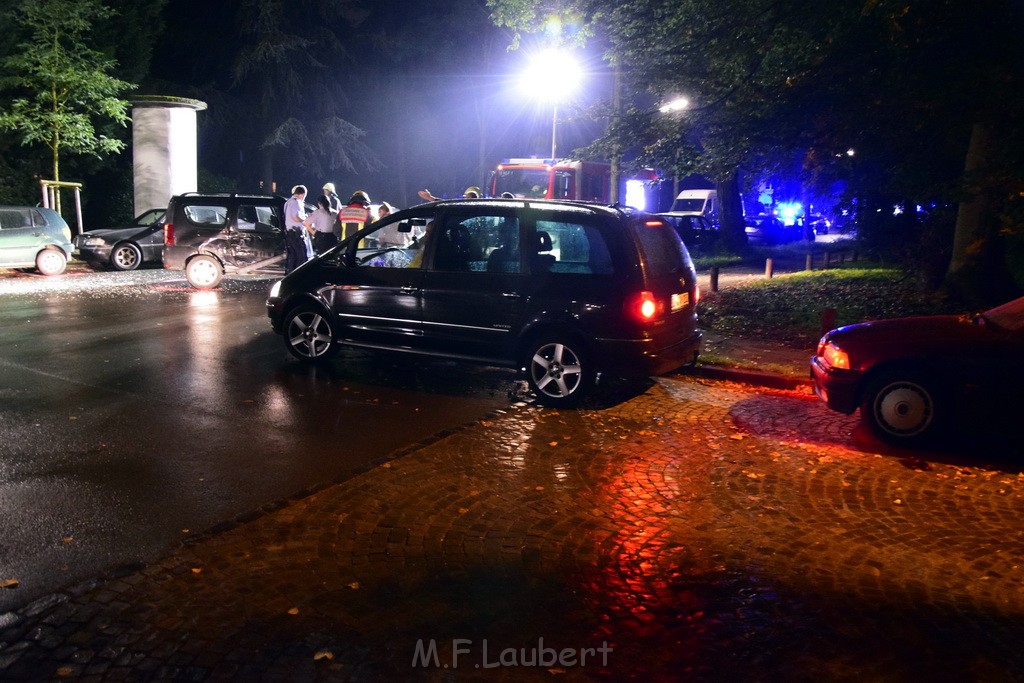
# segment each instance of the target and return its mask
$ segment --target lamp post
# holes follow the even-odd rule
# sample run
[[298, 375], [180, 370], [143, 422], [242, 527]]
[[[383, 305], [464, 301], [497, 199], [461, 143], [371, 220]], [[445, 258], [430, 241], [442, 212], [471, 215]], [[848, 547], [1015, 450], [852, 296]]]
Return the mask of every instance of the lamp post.
[[551, 102], [552, 108], [551, 159], [557, 159], [557, 120], [558, 102], [567, 100], [578, 88], [582, 72], [577, 62], [569, 52], [563, 50], [549, 49], [534, 54], [521, 78], [521, 87], [525, 92], [543, 102]]

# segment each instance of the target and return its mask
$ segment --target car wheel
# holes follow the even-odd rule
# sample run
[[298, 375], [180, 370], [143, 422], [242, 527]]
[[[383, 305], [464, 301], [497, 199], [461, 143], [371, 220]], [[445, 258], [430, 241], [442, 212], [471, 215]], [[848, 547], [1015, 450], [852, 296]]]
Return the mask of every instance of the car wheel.
[[110, 261], [111, 265], [115, 270], [122, 271], [130, 271], [136, 269], [141, 264], [142, 258], [141, 250], [135, 245], [130, 243], [120, 243], [115, 246], [110, 255]]
[[36, 259], [36, 268], [41, 275], [48, 276], [59, 275], [65, 271], [67, 263], [67, 259], [64, 253], [58, 249], [44, 249], [37, 254]]
[[526, 376], [530, 388], [540, 403], [551, 406], [568, 406], [577, 404], [589, 390], [593, 383], [595, 374], [585, 348], [582, 342], [569, 336], [549, 335], [538, 338], [528, 346], [525, 360]]
[[861, 405], [861, 415], [877, 437], [890, 444], [910, 446], [920, 444], [934, 438], [943, 422], [941, 415], [943, 404], [937, 383], [922, 378], [918, 373], [891, 371], [877, 377], [868, 384]]
[[198, 289], [211, 289], [216, 287], [220, 282], [223, 276], [223, 270], [219, 262], [212, 257], [205, 255], [200, 255], [190, 259], [185, 268], [185, 276], [190, 285]]
[[328, 360], [338, 352], [339, 344], [335, 341], [331, 322], [321, 309], [313, 305], [302, 305], [288, 313], [284, 322], [284, 341], [290, 353], [300, 360], [314, 362]]

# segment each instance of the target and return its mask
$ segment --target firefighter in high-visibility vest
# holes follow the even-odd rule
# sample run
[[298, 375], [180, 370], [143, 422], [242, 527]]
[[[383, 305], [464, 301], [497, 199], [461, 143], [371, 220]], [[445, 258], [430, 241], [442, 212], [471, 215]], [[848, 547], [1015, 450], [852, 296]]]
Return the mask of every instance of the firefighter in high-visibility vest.
[[370, 199], [366, 191], [358, 190], [352, 196], [346, 206], [342, 207], [338, 215], [341, 226], [341, 236], [342, 240], [356, 233], [371, 221], [370, 206]]

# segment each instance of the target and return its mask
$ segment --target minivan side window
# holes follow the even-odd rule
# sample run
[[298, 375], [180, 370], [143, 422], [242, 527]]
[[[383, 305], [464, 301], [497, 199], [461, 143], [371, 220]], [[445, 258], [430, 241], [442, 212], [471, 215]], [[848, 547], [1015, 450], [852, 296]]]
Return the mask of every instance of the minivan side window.
[[538, 220], [529, 256], [532, 271], [540, 272], [590, 274], [608, 275], [614, 273], [612, 259], [604, 237], [596, 227], [585, 223]]
[[268, 206], [258, 206], [250, 204], [240, 204], [238, 210], [237, 226], [239, 230], [248, 231], [254, 231], [260, 233], [276, 233], [280, 224], [279, 218], [273, 208]]
[[192, 224], [215, 227], [221, 227], [225, 225], [228, 211], [226, 206], [186, 205], [184, 211], [186, 217]]
[[[375, 268], [404, 268], [415, 269], [422, 268], [426, 239], [424, 235], [433, 228], [432, 215], [425, 214], [401, 220], [386, 218], [380, 223], [373, 223], [380, 226], [375, 230], [368, 233], [354, 246], [349, 248], [349, 253], [354, 249], [355, 264], [360, 267]], [[341, 258], [340, 253], [335, 258]]]
[[433, 265], [435, 270], [462, 272], [491, 272], [518, 273], [521, 269], [518, 217], [510, 215], [471, 215], [448, 215], [441, 231], [437, 236]]

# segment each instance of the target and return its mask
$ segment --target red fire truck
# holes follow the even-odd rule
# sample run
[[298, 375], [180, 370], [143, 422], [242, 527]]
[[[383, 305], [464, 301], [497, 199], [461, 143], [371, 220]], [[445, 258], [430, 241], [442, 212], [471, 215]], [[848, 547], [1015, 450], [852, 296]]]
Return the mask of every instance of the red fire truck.
[[[488, 194], [498, 196], [507, 191], [518, 197], [556, 199], [572, 199], [603, 202], [610, 202], [611, 168], [609, 163], [585, 161], [525, 158], [509, 158], [498, 164], [489, 183]], [[619, 198], [620, 203], [642, 209], [656, 205], [656, 201], [651, 201], [656, 192], [653, 181], [657, 181], [657, 175], [652, 171], [646, 171], [639, 174], [621, 175]]]

